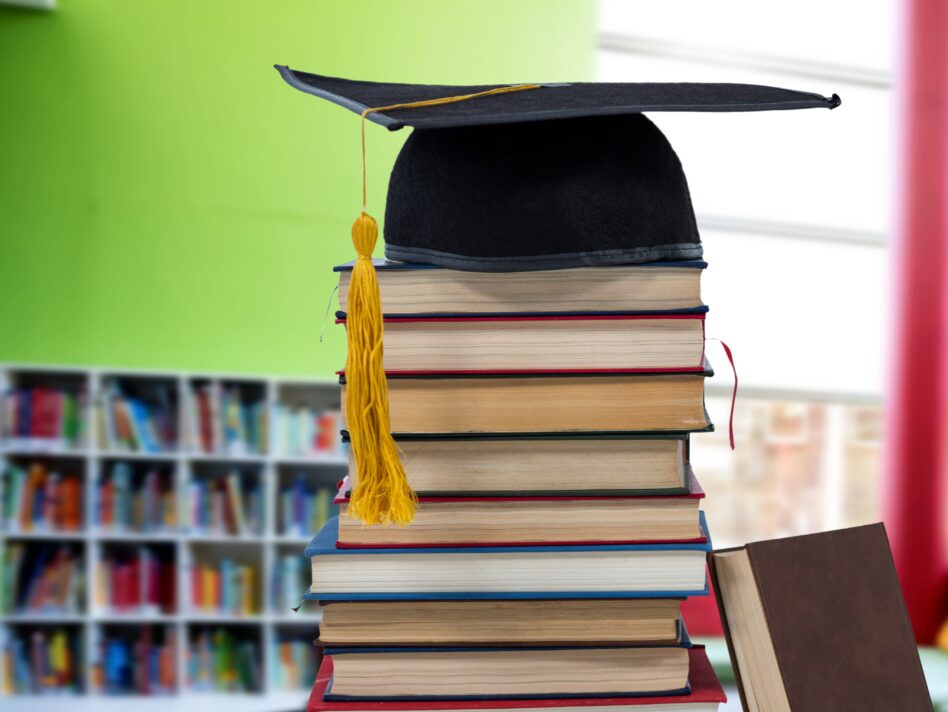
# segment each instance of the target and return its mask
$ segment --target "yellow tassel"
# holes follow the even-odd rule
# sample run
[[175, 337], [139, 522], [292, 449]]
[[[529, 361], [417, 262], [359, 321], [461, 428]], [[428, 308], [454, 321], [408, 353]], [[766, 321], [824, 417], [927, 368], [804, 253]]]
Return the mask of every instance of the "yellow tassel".
[[378, 237], [378, 229], [375, 219], [363, 212], [352, 225], [352, 237], [358, 256], [351, 274], [348, 294], [346, 382], [346, 417], [353, 455], [357, 466], [357, 477], [348, 508], [348, 514], [368, 524], [394, 523], [400, 525], [407, 524], [413, 519], [417, 501], [416, 495], [409, 487], [404, 469], [399, 458], [398, 448], [391, 435], [387, 384], [383, 367], [383, 322], [380, 295], [376, 272], [371, 257]]
[[365, 130], [365, 118], [370, 113], [404, 108], [443, 105], [490, 95], [537, 89], [541, 85], [525, 84], [500, 87], [475, 93], [369, 108], [361, 112], [362, 174], [362, 212], [352, 226], [352, 237], [358, 256], [350, 277], [347, 300], [348, 310], [346, 326], [348, 343], [346, 366], [346, 420], [357, 470], [356, 483], [351, 493], [347, 514], [368, 524], [391, 524], [406, 525], [413, 520], [418, 499], [408, 484], [397, 446], [391, 435], [387, 384], [383, 364], [383, 315], [377, 275], [371, 259], [378, 237], [377, 223], [366, 211], [367, 196]]

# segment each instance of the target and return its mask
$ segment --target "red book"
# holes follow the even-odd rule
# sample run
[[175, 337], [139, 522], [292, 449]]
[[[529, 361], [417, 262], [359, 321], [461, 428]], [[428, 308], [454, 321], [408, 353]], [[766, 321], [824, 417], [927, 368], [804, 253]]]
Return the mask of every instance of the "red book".
[[175, 612], [176, 607], [175, 602], [176, 581], [175, 568], [173, 563], [169, 562], [162, 562], [160, 568], [160, 578], [159, 603], [162, 612], [170, 614]]
[[29, 432], [30, 437], [39, 438], [56, 438], [59, 434], [58, 410], [59, 393], [43, 388], [32, 389], [30, 394], [31, 402]]
[[214, 451], [213, 432], [212, 413], [210, 401], [210, 395], [207, 390], [202, 388], [195, 395], [197, 405], [199, 432], [202, 450], [208, 454]]
[[702, 704], [712, 706], [726, 702], [726, 696], [710, 664], [703, 646], [695, 646], [689, 650], [690, 669], [689, 674], [690, 695], [642, 697], [525, 699], [493, 700], [384, 701], [362, 702], [349, 702], [327, 701], [323, 699], [332, 678], [333, 669], [331, 656], [324, 657], [319, 669], [318, 676], [307, 705], [306, 712], [355, 712], [370, 709], [376, 712], [406, 712], [411, 711], [428, 712], [456, 710], [524, 710], [566, 707], [586, 707], [590, 708], [626, 706], [673, 705], [695, 705]]
[[334, 449], [339, 430], [338, 415], [333, 413], [323, 413], [318, 416], [318, 423], [316, 443], [315, 442], [316, 450], [325, 452]]
[[152, 644], [152, 627], [148, 625], [144, 625], [142, 632], [142, 636], [139, 642], [140, 647], [138, 653], [136, 662], [138, 670], [137, 674], [138, 678], [138, 691], [143, 694], [148, 695], [150, 686], [150, 659]]
[[128, 606], [130, 582], [129, 579], [129, 567], [121, 563], [113, 563], [112, 584], [113, 584], [112, 597], [112, 604], [115, 609], [119, 610], [123, 610]]
[[128, 575], [128, 595], [127, 606], [131, 607], [139, 605], [142, 601], [141, 571], [141, 567], [138, 560], [133, 560], [127, 567]]
[[62, 527], [67, 530], [73, 531], [81, 528], [82, 522], [81, 503], [82, 505], [81, 486], [80, 482], [75, 476], [64, 480], [61, 485], [62, 519]]

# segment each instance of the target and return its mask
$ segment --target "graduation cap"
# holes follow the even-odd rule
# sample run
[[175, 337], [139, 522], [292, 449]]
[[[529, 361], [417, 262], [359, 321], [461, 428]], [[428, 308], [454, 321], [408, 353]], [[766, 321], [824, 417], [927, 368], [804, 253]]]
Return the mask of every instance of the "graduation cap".
[[840, 98], [758, 85], [675, 83], [575, 83], [457, 86], [365, 82], [316, 75], [276, 65], [283, 79], [295, 88], [341, 106], [363, 117], [363, 210], [353, 226], [353, 239], [359, 256], [351, 278], [348, 301], [347, 420], [359, 476], [350, 501], [350, 513], [369, 523], [408, 523], [414, 514], [414, 501], [389, 432], [387, 393], [381, 351], [382, 322], [377, 283], [370, 258], [377, 238], [376, 222], [365, 212], [364, 128], [366, 119], [394, 131], [407, 126], [415, 129], [403, 145], [390, 177], [385, 217], [385, 254], [388, 259], [432, 264], [458, 270], [509, 272], [701, 258], [702, 248], [684, 171], [668, 140], [642, 112], [739, 112], [838, 107]]

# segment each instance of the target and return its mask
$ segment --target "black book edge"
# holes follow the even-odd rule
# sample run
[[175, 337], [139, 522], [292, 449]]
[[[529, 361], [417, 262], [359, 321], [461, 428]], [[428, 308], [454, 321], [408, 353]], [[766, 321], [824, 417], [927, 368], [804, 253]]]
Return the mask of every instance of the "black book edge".
[[[594, 269], [613, 269], [622, 267], [653, 268], [705, 269], [709, 266], [705, 260], [662, 260], [650, 262], [625, 264], [621, 265], [606, 265], [588, 266]], [[378, 258], [372, 260], [376, 270], [406, 271], [419, 270], [446, 270], [444, 268], [434, 264], [402, 262]], [[355, 264], [354, 260], [333, 267], [333, 272], [350, 272]]]
[[[703, 370], [634, 371], [630, 372], [613, 371], [595, 372], [565, 372], [553, 371], [538, 373], [454, 373], [448, 372], [426, 373], [386, 373], [386, 380], [437, 380], [478, 379], [525, 379], [548, 378], [607, 378], [624, 377], [633, 378], [679, 376], [691, 376], [709, 378], [716, 375], [706, 356], [703, 361]], [[338, 385], [346, 385], [346, 378], [344, 372], [338, 372]]]

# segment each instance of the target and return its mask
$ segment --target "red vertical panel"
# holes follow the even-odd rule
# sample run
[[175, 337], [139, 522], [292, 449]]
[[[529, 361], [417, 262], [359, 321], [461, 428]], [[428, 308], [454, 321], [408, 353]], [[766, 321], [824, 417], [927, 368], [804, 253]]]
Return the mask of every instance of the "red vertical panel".
[[720, 619], [714, 592], [712, 588], [710, 595], [701, 597], [691, 597], [684, 602], [682, 608], [682, 615], [690, 636], [723, 636], [723, 629]]
[[945, 493], [948, 442], [948, 201], [948, 4], [942, 0], [907, 0], [906, 7], [903, 68], [898, 109], [903, 118], [900, 154], [903, 160], [898, 231], [893, 247], [895, 287], [894, 365], [888, 402], [885, 512], [887, 526], [908, 609], [918, 642], [930, 643], [948, 611], [946, 596], [948, 569]]

